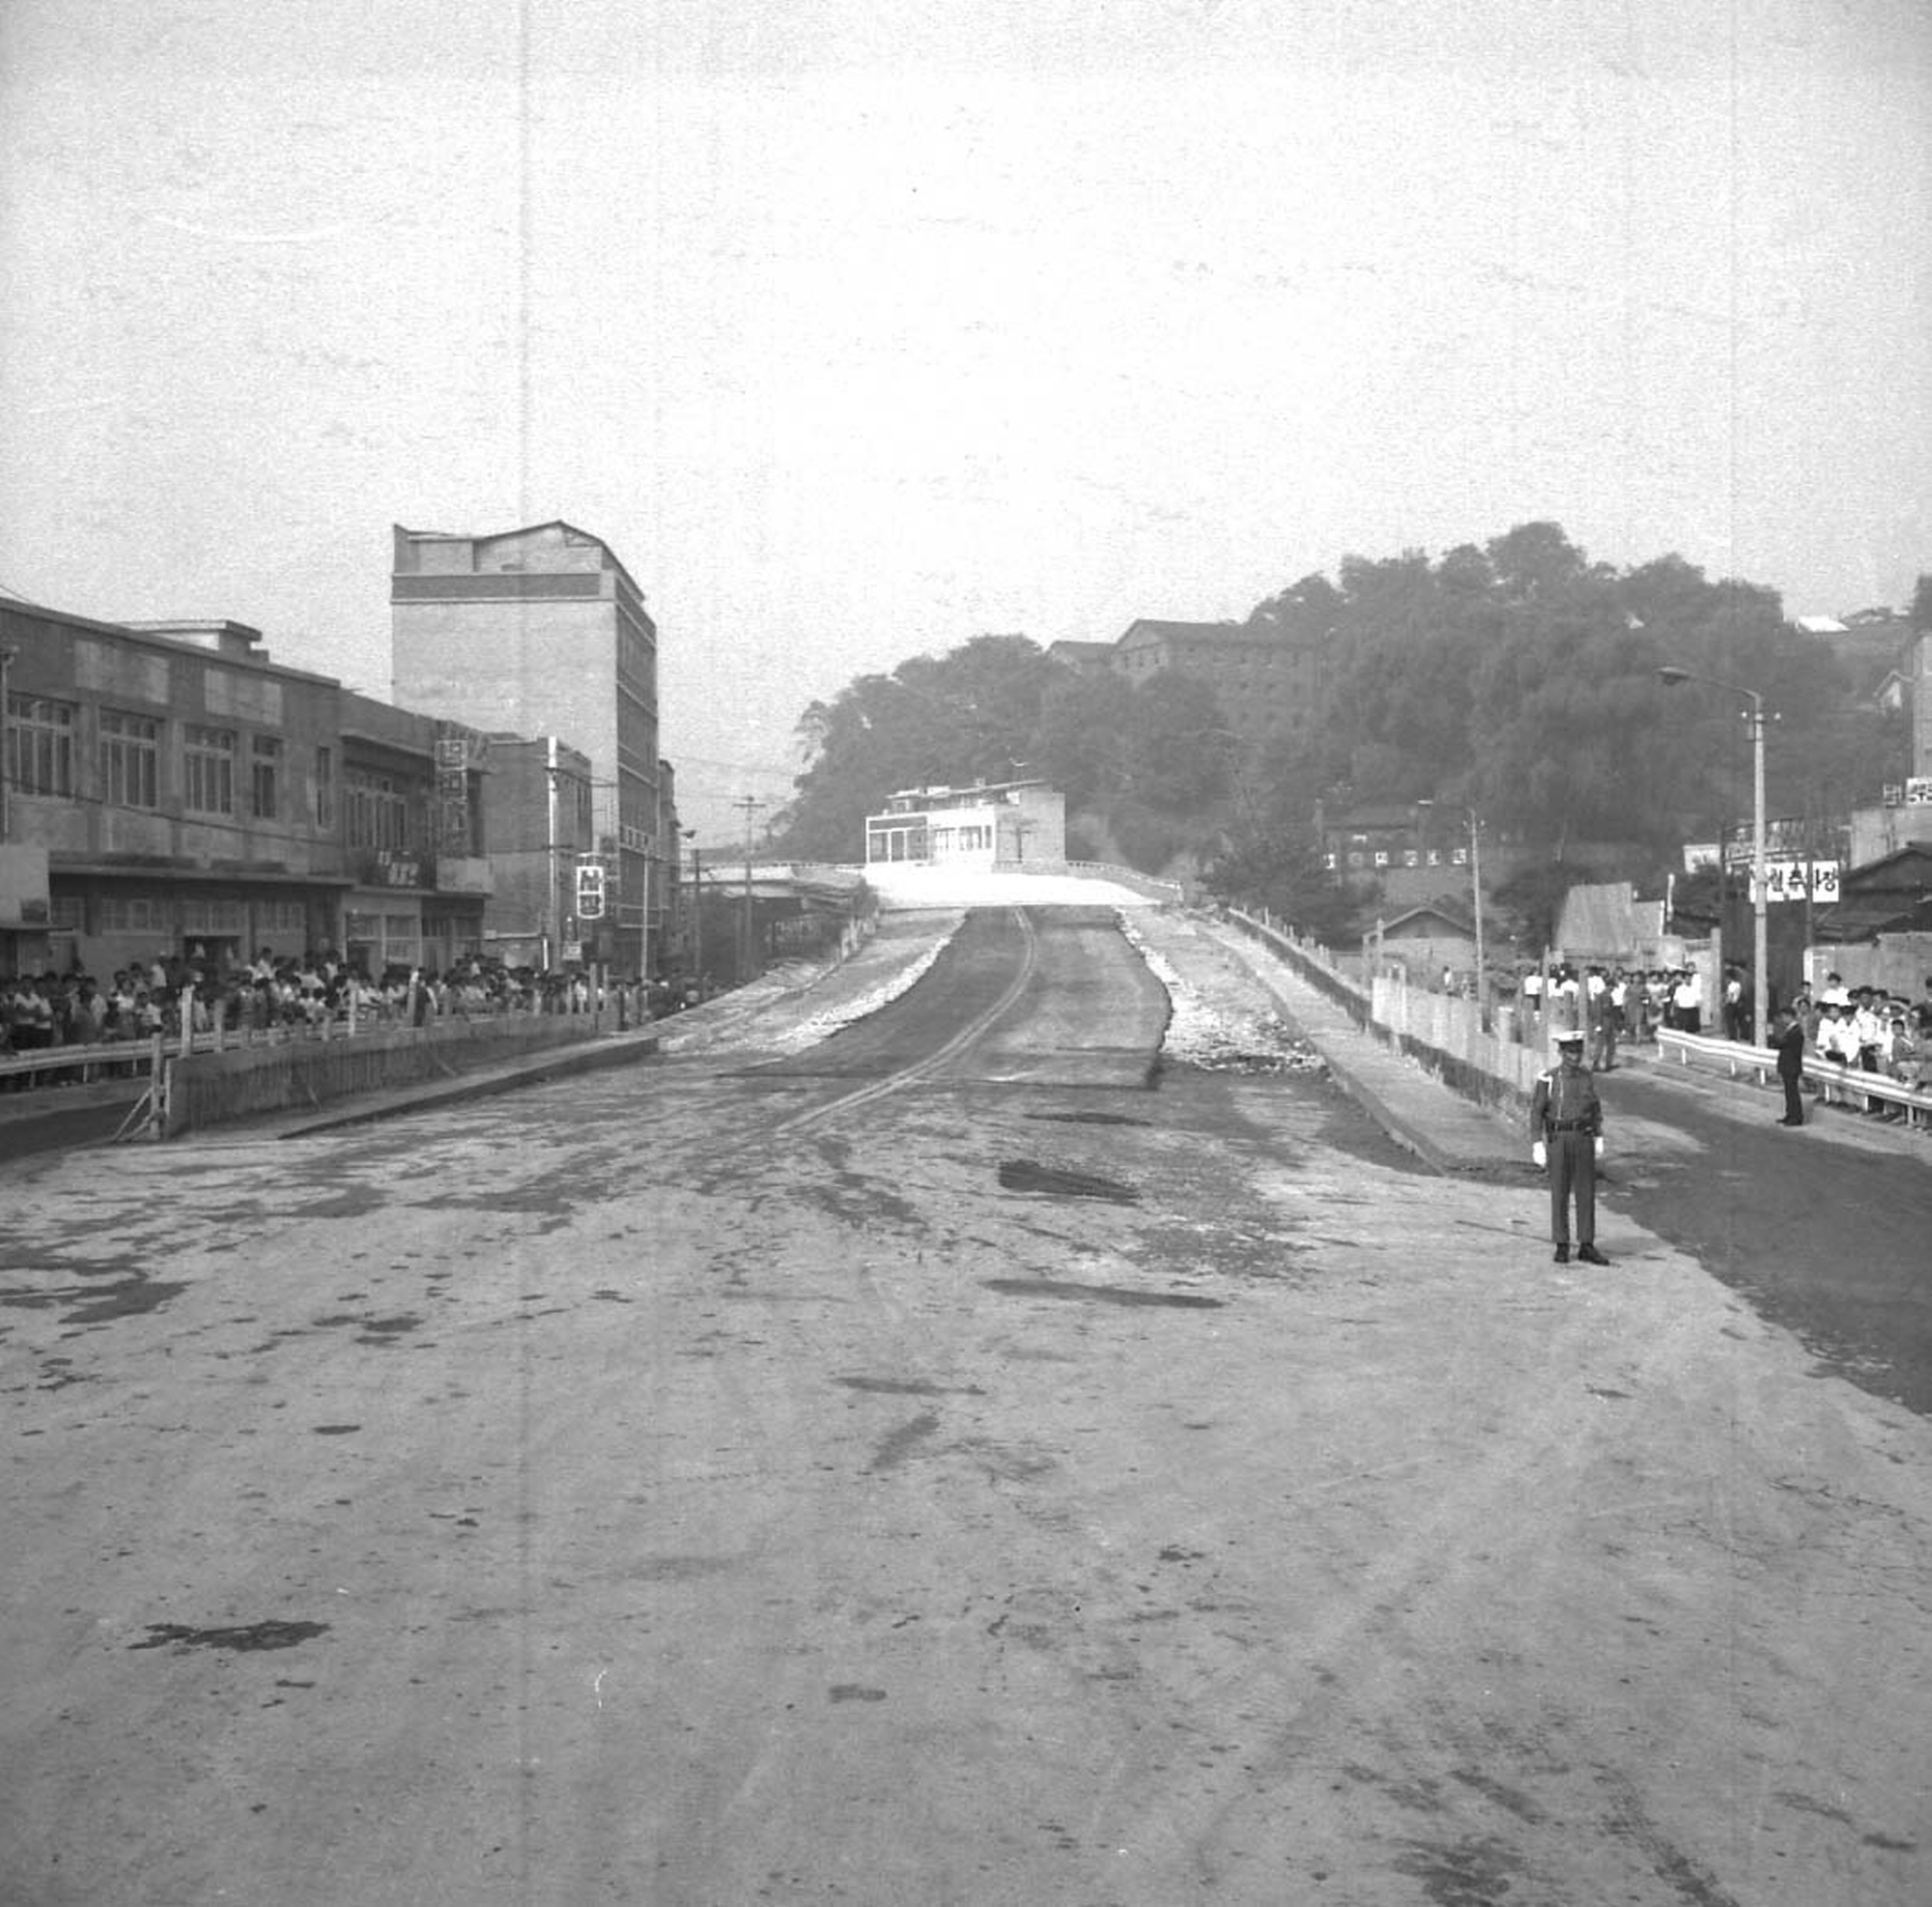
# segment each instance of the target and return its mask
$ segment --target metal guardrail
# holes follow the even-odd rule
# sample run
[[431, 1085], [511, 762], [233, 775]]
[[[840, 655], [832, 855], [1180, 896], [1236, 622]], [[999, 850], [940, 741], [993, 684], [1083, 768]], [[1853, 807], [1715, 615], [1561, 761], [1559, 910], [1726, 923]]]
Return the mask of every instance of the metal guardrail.
[[[1903, 1124], [1914, 1130], [1932, 1133], [1932, 1091], [1807, 1053], [1804, 1066], [1804, 1080], [1818, 1091], [1828, 1103], [1846, 1104], [1867, 1111], [1873, 1102], [1900, 1109]], [[1764, 1084], [1776, 1078], [1776, 1055], [1772, 1049], [1661, 1027], [1657, 1034], [1660, 1061], [1674, 1057], [1679, 1065], [1724, 1070], [1731, 1078], [1748, 1074]]]

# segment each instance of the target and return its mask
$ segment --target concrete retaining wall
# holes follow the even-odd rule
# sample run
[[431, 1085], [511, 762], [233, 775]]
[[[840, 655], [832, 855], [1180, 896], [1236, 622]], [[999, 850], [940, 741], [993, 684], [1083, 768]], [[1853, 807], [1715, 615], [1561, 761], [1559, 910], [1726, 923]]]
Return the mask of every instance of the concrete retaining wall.
[[1366, 1031], [1392, 1045], [1463, 1096], [1514, 1119], [1526, 1117], [1530, 1091], [1547, 1059], [1543, 1051], [1495, 1037], [1481, 1028], [1473, 1001], [1408, 986], [1388, 977], [1378, 977], [1367, 991], [1337, 970], [1326, 949], [1295, 938], [1268, 922], [1237, 913], [1230, 917], [1310, 984], [1350, 1014]]
[[1371, 1027], [1463, 1096], [1513, 1119], [1526, 1116], [1535, 1078], [1548, 1062], [1546, 1050], [1496, 1037], [1483, 1028], [1474, 1001], [1413, 987], [1387, 977], [1374, 982]]
[[493, 1065], [586, 1043], [599, 1037], [599, 1020], [590, 1014], [530, 1014], [485, 1020], [443, 1020], [332, 1039], [193, 1052], [173, 1062], [166, 1136], [242, 1119], [316, 1106], [429, 1080], [448, 1079]]

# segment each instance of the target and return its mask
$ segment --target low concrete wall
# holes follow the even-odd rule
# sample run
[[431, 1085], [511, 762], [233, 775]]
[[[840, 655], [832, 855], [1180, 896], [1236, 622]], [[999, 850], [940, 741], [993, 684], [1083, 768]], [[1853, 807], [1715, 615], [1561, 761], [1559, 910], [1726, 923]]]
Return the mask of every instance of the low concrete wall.
[[1536, 1073], [1548, 1063], [1543, 1051], [1498, 1038], [1481, 1029], [1474, 1003], [1379, 977], [1367, 991], [1336, 970], [1329, 951], [1250, 916], [1234, 912], [1230, 918], [1369, 1032], [1405, 1054], [1464, 1097], [1515, 1119], [1525, 1117]]
[[1535, 1077], [1548, 1062], [1546, 1050], [1498, 1038], [1482, 1027], [1474, 1001], [1411, 986], [1390, 978], [1379, 978], [1374, 982], [1371, 1027], [1463, 1096], [1510, 1118], [1526, 1118]]
[[598, 1020], [588, 1013], [519, 1015], [488, 1020], [440, 1020], [421, 1027], [391, 1028], [342, 1039], [193, 1052], [173, 1062], [166, 1137], [244, 1118], [303, 1109], [429, 1080], [449, 1079], [492, 1065], [588, 1043], [600, 1036]]
[[1370, 994], [1338, 970], [1328, 950], [1311, 941], [1298, 940], [1286, 926], [1278, 926], [1265, 915], [1259, 918], [1230, 909], [1226, 918], [1263, 944], [1301, 978], [1344, 1010], [1361, 1027], [1387, 1037], [1387, 1030], [1372, 1025]]

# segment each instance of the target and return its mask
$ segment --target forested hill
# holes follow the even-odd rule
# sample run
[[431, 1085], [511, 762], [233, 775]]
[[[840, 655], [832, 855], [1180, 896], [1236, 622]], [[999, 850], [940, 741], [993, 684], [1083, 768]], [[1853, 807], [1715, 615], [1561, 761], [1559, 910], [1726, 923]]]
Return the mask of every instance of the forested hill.
[[1346, 556], [1333, 579], [1312, 574], [1254, 607], [1247, 627], [1321, 646], [1328, 683], [1311, 739], [1243, 759], [1208, 687], [1174, 673], [1131, 685], [1121, 676], [1073, 674], [1025, 637], [980, 637], [940, 657], [917, 656], [810, 706], [798, 725], [810, 763], [773, 831], [774, 845], [800, 858], [860, 859], [864, 818], [898, 787], [1038, 776], [1063, 788], [1088, 844], [1155, 869], [1180, 850], [1306, 833], [1317, 798], [1404, 803], [1424, 796], [1477, 805], [1492, 824], [1559, 851], [1564, 840], [1622, 841], [1658, 850], [1741, 811], [1738, 774], [1749, 759], [1738, 697], [1695, 682], [1671, 690], [1657, 674], [1663, 664], [1759, 691], [1777, 720], [1769, 751], [1773, 813], [1841, 812], [1904, 773], [1904, 727], [1854, 703], [1853, 689], [1827, 644], [1786, 623], [1775, 590], [1739, 580], [1714, 581], [1674, 554], [1624, 570], [1594, 562], [1552, 523], [1533, 523], [1439, 555]]

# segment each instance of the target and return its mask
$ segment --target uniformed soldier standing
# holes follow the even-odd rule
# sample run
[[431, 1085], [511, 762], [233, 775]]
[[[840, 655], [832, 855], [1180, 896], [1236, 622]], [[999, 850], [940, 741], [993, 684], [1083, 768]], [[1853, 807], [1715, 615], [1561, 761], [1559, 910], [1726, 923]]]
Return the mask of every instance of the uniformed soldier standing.
[[1580, 1029], [1564, 1029], [1555, 1036], [1559, 1063], [1538, 1075], [1533, 1089], [1530, 1115], [1533, 1161], [1548, 1171], [1551, 1202], [1551, 1224], [1555, 1263], [1570, 1262], [1569, 1204], [1574, 1190], [1579, 1261], [1604, 1266], [1609, 1261], [1597, 1250], [1594, 1240], [1596, 1161], [1603, 1150], [1602, 1110], [1592, 1076], [1582, 1064], [1584, 1034]]

